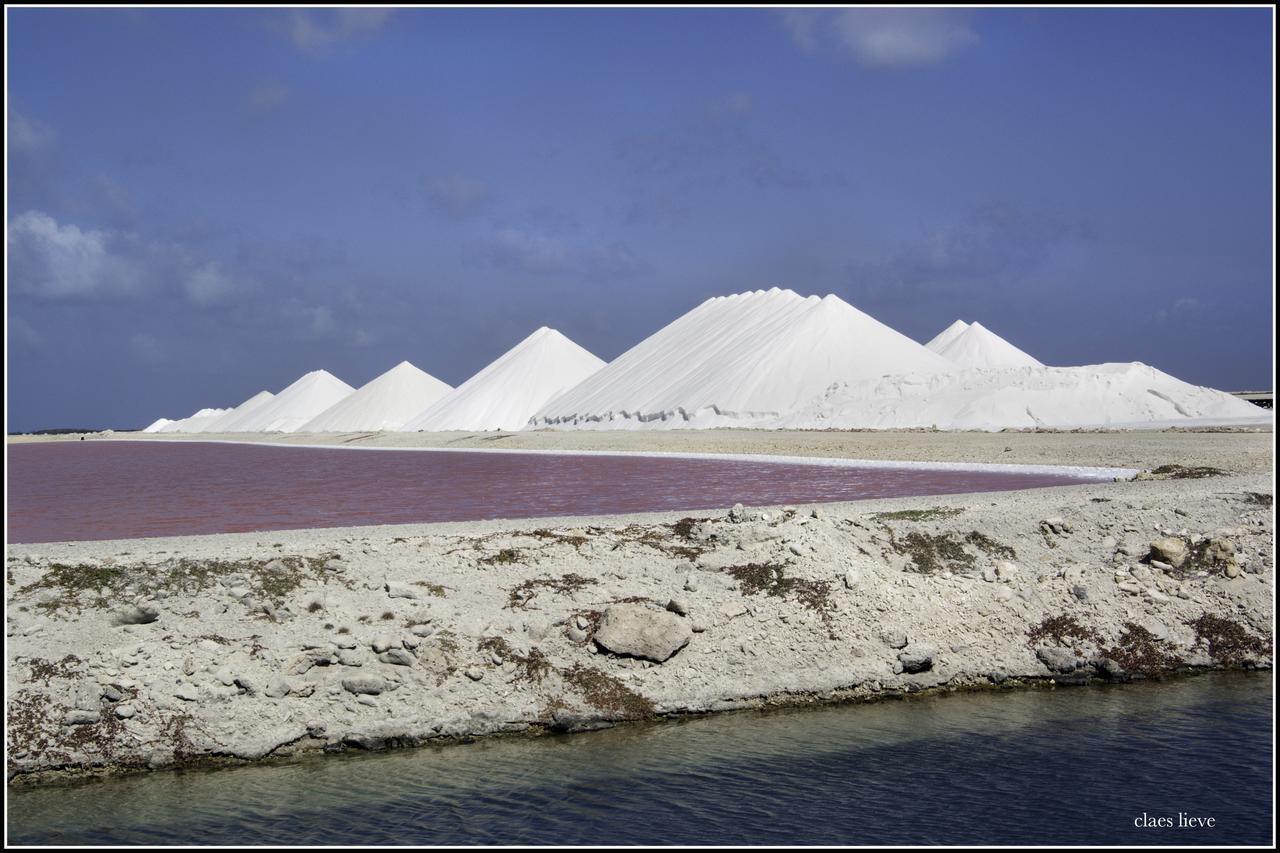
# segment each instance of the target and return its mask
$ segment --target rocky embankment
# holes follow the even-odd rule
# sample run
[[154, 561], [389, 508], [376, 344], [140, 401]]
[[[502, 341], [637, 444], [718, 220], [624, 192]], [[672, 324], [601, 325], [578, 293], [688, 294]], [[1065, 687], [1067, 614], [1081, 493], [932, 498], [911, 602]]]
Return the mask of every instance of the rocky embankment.
[[777, 704], [866, 699], [917, 691], [1124, 680], [1186, 670], [1271, 667], [1274, 569], [1273, 497], [1268, 475], [1170, 469], [1137, 481], [1007, 493], [669, 515], [305, 531], [12, 547], [7, 558], [8, 770], [10, 779], [54, 780], [97, 769], [157, 768], [207, 760], [252, 760], [304, 750], [388, 747], [500, 733], [585, 730], [633, 719]]

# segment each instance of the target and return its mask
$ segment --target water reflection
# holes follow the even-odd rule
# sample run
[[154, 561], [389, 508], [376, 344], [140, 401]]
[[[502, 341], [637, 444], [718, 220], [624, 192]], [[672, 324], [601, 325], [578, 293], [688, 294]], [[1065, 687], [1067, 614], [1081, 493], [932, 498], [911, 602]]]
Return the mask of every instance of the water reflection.
[[[269, 766], [146, 775], [67, 788], [10, 791], [10, 840], [38, 843], [607, 843], [1184, 843], [1267, 843], [1271, 824], [1271, 681], [1269, 675], [1224, 675], [1121, 687], [948, 696], [809, 710], [734, 714], [616, 729], [585, 735], [499, 740], [382, 754], [315, 757]], [[1217, 817], [1215, 830], [1140, 830], [1131, 821], [1143, 812], [1173, 815], [1180, 811]]]

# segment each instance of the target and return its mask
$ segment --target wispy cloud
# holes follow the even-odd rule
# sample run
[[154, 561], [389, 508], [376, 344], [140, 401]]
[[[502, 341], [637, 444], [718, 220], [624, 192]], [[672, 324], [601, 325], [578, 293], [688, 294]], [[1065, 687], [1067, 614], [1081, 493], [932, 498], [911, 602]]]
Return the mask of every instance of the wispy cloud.
[[45, 340], [44, 335], [21, 317], [10, 314], [8, 321], [8, 331], [10, 341], [26, 348], [36, 349], [42, 346]]
[[264, 116], [275, 112], [285, 105], [292, 93], [290, 87], [283, 83], [277, 82], [263, 82], [252, 87], [249, 91], [246, 99], [248, 112], [253, 116]]
[[484, 265], [539, 275], [566, 275], [586, 277], [622, 277], [634, 275], [647, 269], [648, 265], [627, 247], [617, 243], [604, 246], [588, 246], [574, 245], [542, 233], [512, 227], [497, 229], [477, 248], [475, 255]]
[[877, 68], [899, 68], [938, 63], [978, 40], [978, 35], [970, 25], [970, 13], [966, 10], [939, 8], [854, 8], [841, 10], [789, 10], [781, 13], [783, 24], [800, 50], [811, 53], [829, 49], [842, 53], [863, 66]]
[[457, 173], [427, 178], [423, 183], [423, 194], [429, 204], [437, 211], [454, 218], [464, 218], [475, 214], [486, 208], [493, 199], [493, 191], [485, 182], [469, 178]]
[[794, 187], [806, 185], [809, 181], [800, 168], [788, 164], [776, 148], [756, 131], [751, 120], [755, 110], [754, 98], [747, 92], [733, 92], [703, 104], [701, 108], [676, 121], [671, 129], [629, 135], [618, 141], [618, 155], [633, 174], [647, 178], [662, 175], [701, 176], [698, 180], [705, 182], [708, 174], [715, 173], [717, 181], [730, 177], [751, 182], [760, 187]]
[[129, 338], [129, 349], [133, 356], [139, 361], [146, 364], [161, 364], [165, 359], [165, 350], [160, 341], [150, 334], [142, 333], [136, 333]]
[[8, 141], [11, 151], [26, 153], [37, 151], [46, 147], [55, 141], [56, 133], [51, 127], [38, 120], [24, 115], [12, 107], [8, 111]]
[[183, 283], [184, 290], [191, 301], [202, 306], [212, 305], [224, 301], [236, 291], [236, 283], [218, 267], [216, 263], [210, 262], [196, 268], [187, 275]]
[[331, 10], [290, 10], [282, 28], [296, 47], [302, 50], [316, 52], [325, 50], [339, 43], [373, 35], [383, 28], [389, 20], [393, 10], [386, 8], [344, 8]]
[[857, 258], [849, 266], [851, 284], [870, 302], [883, 304], [922, 301], [961, 295], [971, 302], [1027, 286], [1039, 268], [1061, 248], [1089, 240], [1093, 234], [1084, 222], [1024, 211], [1000, 204], [987, 204], [953, 221], [924, 230], [915, 240], [874, 257]]

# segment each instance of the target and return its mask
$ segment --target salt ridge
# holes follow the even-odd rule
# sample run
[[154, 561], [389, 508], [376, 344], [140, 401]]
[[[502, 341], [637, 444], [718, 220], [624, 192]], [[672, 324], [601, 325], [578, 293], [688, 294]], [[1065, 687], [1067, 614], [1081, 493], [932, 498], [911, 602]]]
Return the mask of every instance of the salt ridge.
[[996, 431], [1007, 428], [1134, 428], [1182, 423], [1234, 422], [1260, 424], [1274, 421], [1255, 406], [1224, 392], [1187, 383], [1149, 366], [1136, 362], [1070, 367], [971, 368], [946, 376], [905, 375], [833, 385], [807, 406], [760, 426], [782, 429], [900, 429], [919, 428]]

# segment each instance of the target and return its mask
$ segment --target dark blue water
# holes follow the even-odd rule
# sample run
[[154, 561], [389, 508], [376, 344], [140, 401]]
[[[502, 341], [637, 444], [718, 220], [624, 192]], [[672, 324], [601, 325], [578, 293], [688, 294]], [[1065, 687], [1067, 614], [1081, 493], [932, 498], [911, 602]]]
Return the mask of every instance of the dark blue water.
[[[1268, 844], [1272, 836], [1272, 684], [1269, 674], [1213, 676], [1119, 687], [972, 694], [775, 713], [742, 713], [569, 736], [483, 741], [477, 744], [345, 757], [316, 757], [280, 765], [197, 772], [152, 774], [67, 788], [9, 791], [9, 841], [30, 844], [1097, 844]], [[1215, 820], [1214, 828], [1177, 828], [1179, 813]], [[1174, 828], [1135, 828], [1144, 814], [1173, 820]]]

